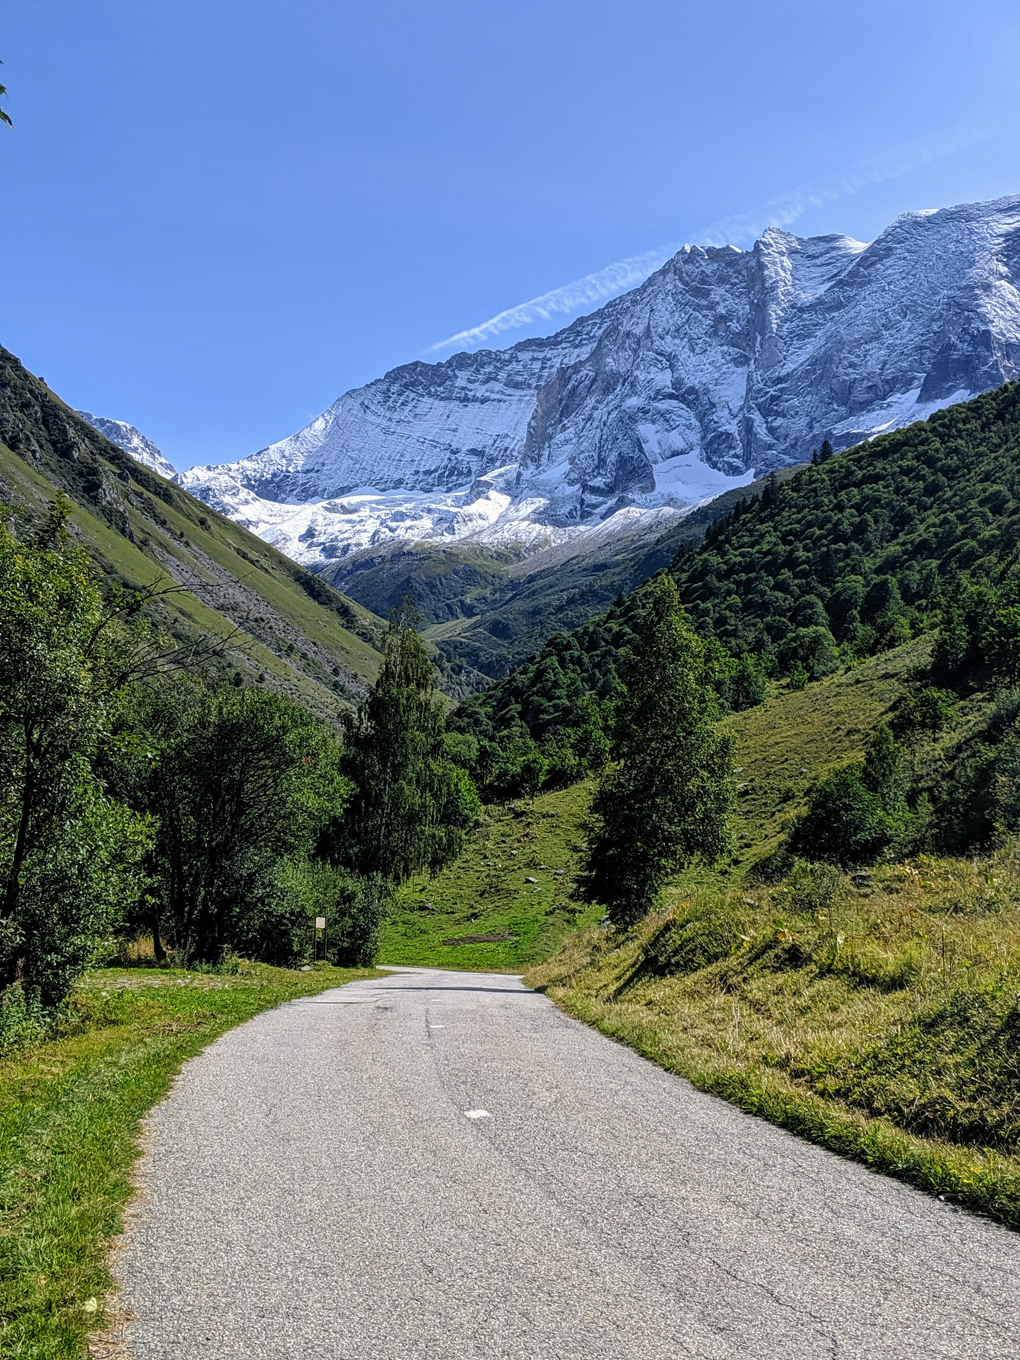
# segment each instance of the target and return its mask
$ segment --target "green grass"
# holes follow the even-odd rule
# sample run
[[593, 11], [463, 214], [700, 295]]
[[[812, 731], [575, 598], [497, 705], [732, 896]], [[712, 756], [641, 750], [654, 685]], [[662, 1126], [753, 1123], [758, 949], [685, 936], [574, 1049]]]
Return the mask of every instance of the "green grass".
[[224, 1031], [275, 1005], [365, 976], [377, 976], [374, 970], [347, 970], [319, 967], [309, 973], [244, 964], [237, 975], [222, 975], [135, 968], [104, 970], [93, 975], [75, 992], [64, 1034], [0, 1060], [0, 1352], [6, 1360], [74, 1360], [85, 1355], [89, 1331], [104, 1325], [103, 1298], [111, 1283], [106, 1260], [111, 1239], [119, 1230], [121, 1210], [130, 1193], [130, 1170], [137, 1156], [140, 1120], [162, 1098], [182, 1063]]
[[[570, 899], [580, 822], [588, 805], [589, 789], [580, 786], [538, 796], [533, 805], [524, 802], [506, 809], [488, 808], [485, 822], [470, 837], [460, 857], [432, 879], [420, 876], [398, 890], [384, 931], [380, 962], [514, 972], [553, 953], [569, 933], [599, 918], [602, 909], [584, 907]], [[446, 939], [487, 934], [510, 936], [501, 941], [455, 945], [443, 944]]]
[[803, 809], [809, 784], [861, 755], [874, 728], [889, 715], [907, 680], [928, 663], [931, 638], [923, 638], [796, 691], [783, 684], [763, 704], [725, 719], [722, 726], [736, 737], [738, 795], [733, 823], [739, 871], [780, 844], [794, 816]]

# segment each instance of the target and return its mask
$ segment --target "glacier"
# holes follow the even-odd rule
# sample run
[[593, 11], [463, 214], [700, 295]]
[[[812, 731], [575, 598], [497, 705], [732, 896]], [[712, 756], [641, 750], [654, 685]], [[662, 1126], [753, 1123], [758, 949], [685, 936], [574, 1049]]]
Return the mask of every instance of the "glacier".
[[777, 468], [805, 461], [826, 437], [837, 450], [892, 430], [1016, 377], [1020, 371], [1020, 195], [987, 202], [903, 214], [869, 244], [838, 234], [806, 238], [772, 227], [750, 248], [686, 246], [641, 285], [547, 338], [528, 339], [506, 349], [464, 352], [439, 363], [412, 362], [346, 394], [303, 430], [236, 462], [192, 469], [176, 479], [191, 492], [314, 570], [362, 549], [398, 540], [470, 541], [527, 554], [560, 544], [631, 531], [648, 518], [666, 520]]

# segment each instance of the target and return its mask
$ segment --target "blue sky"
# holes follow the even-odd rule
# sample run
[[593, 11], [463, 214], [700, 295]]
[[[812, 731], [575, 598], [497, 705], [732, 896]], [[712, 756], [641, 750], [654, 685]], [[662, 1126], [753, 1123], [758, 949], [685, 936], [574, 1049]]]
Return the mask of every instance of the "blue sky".
[[[787, 0], [687, 3], [683, 0], [372, 0], [372, 4], [304, 0], [7, 0], [0, 25], [0, 55], [14, 132], [0, 128], [3, 252], [0, 340], [72, 404], [136, 423], [180, 467], [242, 456], [299, 428], [343, 392], [403, 362], [453, 353], [439, 344], [523, 303], [594, 274], [575, 299], [608, 290], [605, 267], [645, 256], [610, 277], [636, 280], [665, 247], [717, 238], [745, 246], [770, 219], [803, 234], [840, 230], [869, 241], [899, 212], [1020, 192], [1020, 11], [1014, 2], [862, 0], [850, 7]], [[542, 305], [524, 326], [481, 330], [473, 342], [500, 345], [563, 325], [580, 312]]]

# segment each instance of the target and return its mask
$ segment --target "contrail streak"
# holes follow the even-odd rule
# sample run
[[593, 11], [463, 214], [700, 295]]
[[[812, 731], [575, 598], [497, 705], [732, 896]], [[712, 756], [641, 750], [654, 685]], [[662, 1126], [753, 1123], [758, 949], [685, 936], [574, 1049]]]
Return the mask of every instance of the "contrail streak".
[[[870, 185], [895, 179], [977, 141], [1001, 134], [1001, 127], [977, 128], [960, 128], [902, 145], [883, 155], [831, 175], [802, 184], [771, 199], [754, 211], [724, 218], [695, 232], [695, 240], [704, 245], [751, 244], [766, 226], [789, 227], [809, 209], [853, 194]], [[499, 335], [560, 314], [569, 315], [588, 305], [600, 303], [641, 283], [679, 250], [683, 243], [673, 242], [625, 259], [503, 311], [484, 322], [428, 347], [426, 355], [449, 349], [474, 347]]]

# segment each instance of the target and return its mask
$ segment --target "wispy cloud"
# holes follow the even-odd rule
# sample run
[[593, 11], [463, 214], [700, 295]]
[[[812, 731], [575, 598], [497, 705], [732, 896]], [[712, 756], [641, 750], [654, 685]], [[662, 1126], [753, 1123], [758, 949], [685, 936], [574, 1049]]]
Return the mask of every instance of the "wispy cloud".
[[[978, 141], [1000, 135], [1001, 127], [958, 128], [902, 145], [881, 156], [790, 189], [746, 213], [726, 217], [697, 231], [693, 237], [699, 245], [750, 245], [767, 226], [789, 227], [812, 208], [858, 193], [867, 186], [898, 178]], [[621, 260], [582, 278], [507, 309], [480, 324], [460, 332], [426, 349], [425, 354], [435, 354], [445, 350], [474, 348], [506, 332], [546, 320], [558, 314], [568, 316], [589, 305], [601, 303], [639, 284], [683, 247], [678, 241]]]
[[569, 314], [587, 305], [602, 302], [625, 290], [635, 287], [657, 269], [681, 247], [674, 243], [617, 262], [575, 281], [505, 310], [481, 324], [456, 334], [430, 347], [425, 353], [432, 353], [453, 347], [473, 347], [506, 331], [544, 320], [558, 313]]

